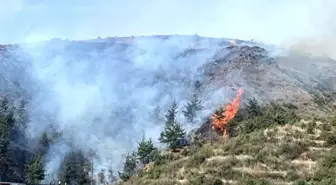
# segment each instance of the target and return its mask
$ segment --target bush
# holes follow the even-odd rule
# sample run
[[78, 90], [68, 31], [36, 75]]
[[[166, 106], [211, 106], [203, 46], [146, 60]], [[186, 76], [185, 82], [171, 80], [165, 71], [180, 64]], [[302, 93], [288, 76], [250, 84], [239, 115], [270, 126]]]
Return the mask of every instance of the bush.
[[315, 174], [313, 179], [316, 181], [321, 181], [327, 179], [336, 179], [336, 149], [335, 147], [331, 149], [330, 153], [324, 158], [319, 167], [317, 172]]
[[316, 122], [310, 122], [309, 124], [308, 122], [307, 133], [309, 134], [313, 134], [314, 132], [314, 130], [316, 126]]
[[327, 146], [331, 146], [336, 145], [336, 135], [331, 133], [328, 133], [326, 136], [326, 144]]
[[229, 124], [229, 130], [230, 136], [236, 136], [237, 132], [244, 133], [249, 133], [276, 125], [292, 124], [299, 120], [299, 118], [295, 112], [297, 107], [292, 104], [278, 103], [273, 102], [269, 104], [261, 106], [258, 103], [255, 99], [251, 99], [245, 107], [239, 110], [236, 116]]
[[259, 179], [261, 180], [257, 179], [246, 179], [241, 182], [237, 184], [246, 185], [270, 185], [272, 184], [268, 181], [264, 179]]
[[295, 182], [294, 185], [309, 185], [307, 184], [309, 183], [304, 180], [299, 180]]
[[206, 147], [204, 148], [203, 148], [199, 151], [193, 155], [188, 159], [187, 167], [197, 167], [202, 163], [209, 157], [213, 154], [213, 152], [211, 148], [207, 147]]
[[287, 159], [293, 160], [293, 159], [297, 158], [304, 152], [308, 149], [306, 144], [301, 142], [293, 143], [286, 143], [288, 142], [281, 144], [278, 151], [280, 155], [285, 155]]
[[333, 119], [332, 124], [332, 126], [336, 127], [336, 119]]
[[197, 174], [189, 176], [188, 180], [191, 185], [222, 185], [224, 184], [221, 179], [217, 178], [209, 177], [207, 177], [203, 174]]
[[161, 173], [161, 168], [158, 166], [154, 166], [148, 173], [148, 177], [152, 179], [158, 179], [160, 177]]

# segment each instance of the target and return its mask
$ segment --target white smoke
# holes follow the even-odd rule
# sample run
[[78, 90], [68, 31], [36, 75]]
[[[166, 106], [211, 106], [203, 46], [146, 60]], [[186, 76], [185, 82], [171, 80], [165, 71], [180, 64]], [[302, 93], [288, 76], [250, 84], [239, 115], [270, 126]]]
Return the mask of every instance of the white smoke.
[[[154, 110], [158, 105], [160, 109], [160, 117], [163, 118], [168, 105], [175, 99], [178, 104], [180, 112], [194, 91], [194, 84], [199, 74], [198, 69], [215, 54], [219, 48], [218, 44], [222, 40], [217, 40], [212, 43], [207, 39], [199, 42], [200, 46], [209, 44], [213, 46], [186, 56], [186, 52], [195, 41], [195, 36], [171, 36], [164, 39], [152, 37], [135, 37], [132, 45], [116, 44], [109, 40], [78, 42], [70, 42], [57, 40], [26, 46], [25, 51], [31, 56], [32, 68], [31, 73], [36, 84], [40, 87], [38, 91], [32, 93], [33, 105], [34, 109], [31, 113], [32, 121], [29, 125], [29, 135], [36, 136], [49, 126], [41, 124], [41, 117], [51, 117], [59, 130], [63, 132], [63, 139], [50, 149], [48, 158], [52, 160], [47, 165], [47, 173], [54, 174], [58, 171], [59, 161], [69, 149], [67, 143], [74, 142], [76, 146], [88, 151], [92, 149], [98, 156], [95, 162], [96, 173], [112, 163], [112, 167], [118, 169], [123, 161], [122, 156], [136, 147], [137, 143], [144, 134], [156, 141], [164, 125], [162, 121], [155, 120], [153, 116]], [[209, 114], [215, 106], [223, 102], [225, 97], [221, 88], [217, 95], [203, 94], [208, 97], [204, 103], [205, 107], [199, 118]], [[188, 131], [196, 125], [187, 125], [182, 115], [178, 117]], [[217, 96], [221, 96], [221, 101], [216, 100]]]

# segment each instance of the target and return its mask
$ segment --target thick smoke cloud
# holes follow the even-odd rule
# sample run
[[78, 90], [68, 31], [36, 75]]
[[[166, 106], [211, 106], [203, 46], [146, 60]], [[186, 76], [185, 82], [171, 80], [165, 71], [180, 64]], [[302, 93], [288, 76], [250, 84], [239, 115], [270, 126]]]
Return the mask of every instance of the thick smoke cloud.
[[[131, 44], [115, 43], [112, 38], [93, 41], [77, 42], [71, 42], [56, 40], [34, 44], [22, 45], [24, 49], [30, 56], [32, 80], [39, 89], [32, 92], [33, 108], [31, 115], [32, 121], [29, 125], [29, 134], [33, 137], [37, 136], [44, 130], [48, 129], [49, 125], [43, 125], [43, 119], [50, 119], [64, 135], [61, 141], [52, 147], [48, 156], [52, 160], [47, 165], [48, 173], [53, 174], [57, 172], [60, 161], [69, 148], [69, 143], [80, 147], [85, 151], [94, 150], [98, 157], [95, 161], [95, 171], [110, 165], [115, 168], [119, 168], [122, 163], [122, 156], [136, 147], [137, 142], [145, 135], [152, 138], [156, 141], [163, 126], [164, 112], [169, 104], [176, 100], [181, 111], [185, 104], [195, 90], [195, 83], [200, 73], [199, 68], [214, 55], [219, 48], [219, 40], [212, 40], [206, 39], [198, 41], [200, 50], [194, 53], [188, 49], [198, 40], [198, 36], [172, 36], [158, 38], [154, 37], [135, 37]], [[223, 101], [214, 101], [220, 98], [224, 101], [227, 97], [220, 88], [216, 96], [216, 91], [206, 92], [200, 98], [206, 97], [204, 102], [205, 110], [198, 116], [200, 120], [211, 112], [213, 108], [218, 106]], [[154, 115], [156, 107], [160, 110], [158, 119]], [[188, 131], [198, 125], [185, 125]], [[180, 115], [178, 120], [185, 123], [184, 117]], [[117, 42], [125, 42], [117, 38]], [[208, 44], [214, 47], [208, 48]]]

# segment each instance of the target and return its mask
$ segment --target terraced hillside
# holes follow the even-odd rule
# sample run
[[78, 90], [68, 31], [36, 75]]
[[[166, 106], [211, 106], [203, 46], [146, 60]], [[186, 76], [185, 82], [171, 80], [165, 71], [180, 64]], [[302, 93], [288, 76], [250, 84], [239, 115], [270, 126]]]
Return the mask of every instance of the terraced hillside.
[[[159, 158], [139, 169], [137, 174], [122, 184], [135, 184], [192, 185], [249, 184], [272, 184], [279, 185], [302, 184], [335, 184], [336, 172], [336, 119], [319, 119], [305, 120], [300, 118], [302, 111], [299, 106], [293, 104], [272, 102], [268, 104], [259, 104], [254, 98], [246, 100], [249, 102], [242, 107], [236, 116], [229, 124], [229, 138], [225, 138], [204, 125], [194, 135], [189, 146], [162, 152]], [[330, 112], [334, 117], [336, 112]]]
[[247, 184], [275, 184], [279, 185], [302, 184], [309, 181], [316, 181], [322, 184], [335, 184], [336, 171], [336, 123], [315, 121], [308, 121], [302, 120], [293, 124], [287, 124], [283, 126], [275, 126], [268, 128], [237, 136], [228, 140], [221, 140], [214, 142], [206, 142], [198, 146], [194, 145], [183, 149], [179, 152], [168, 152], [164, 154], [165, 160], [147, 165], [141, 172], [140, 177], [135, 177], [124, 184], [153, 184], [169, 185], [178, 184], [205, 185], [236, 184], [240, 185]]

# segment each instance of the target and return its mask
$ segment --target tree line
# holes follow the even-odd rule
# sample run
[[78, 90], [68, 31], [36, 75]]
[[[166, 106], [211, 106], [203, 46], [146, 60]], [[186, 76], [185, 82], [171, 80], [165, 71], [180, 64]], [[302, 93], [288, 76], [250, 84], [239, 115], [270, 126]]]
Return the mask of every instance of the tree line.
[[[32, 184], [38, 184], [42, 182], [48, 174], [46, 174], [45, 165], [48, 161], [47, 155], [50, 147], [62, 138], [62, 134], [55, 129], [51, 129], [42, 133], [37, 141], [30, 139], [25, 134], [29, 120], [28, 111], [28, 102], [23, 100], [19, 102], [19, 106], [15, 106], [15, 101], [5, 96], [0, 98], [0, 181], [25, 183]], [[74, 148], [68, 152], [61, 163], [57, 181], [65, 182], [68, 184], [88, 184], [92, 183], [92, 164], [90, 155], [75, 147], [71, 147]], [[152, 139], [144, 136], [138, 144], [137, 150], [126, 155], [122, 172], [118, 172], [119, 178], [125, 180], [138, 173], [137, 169], [159, 158], [160, 158], [160, 151], [155, 147]], [[173, 101], [166, 112], [165, 117], [165, 126], [158, 139], [162, 143], [167, 144], [169, 148], [175, 149], [182, 145], [186, 135], [186, 133], [181, 124], [176, 118], [178, 113], [176, 101]], [[201, 102], [196, 94], [194, 94], [184, 108], [182, 112], [186, 119], [190, 123], [195, 123], [196, 113], [202, 109]], [[98, 174], [98, 182], [93, 182], [100, 184], [116, 182], [117, 178], [112, 169], [102, 170]], [[31, 143], [37, 143], [32, 148]], [[104, 174], [108, 174], [106, 178]]]

